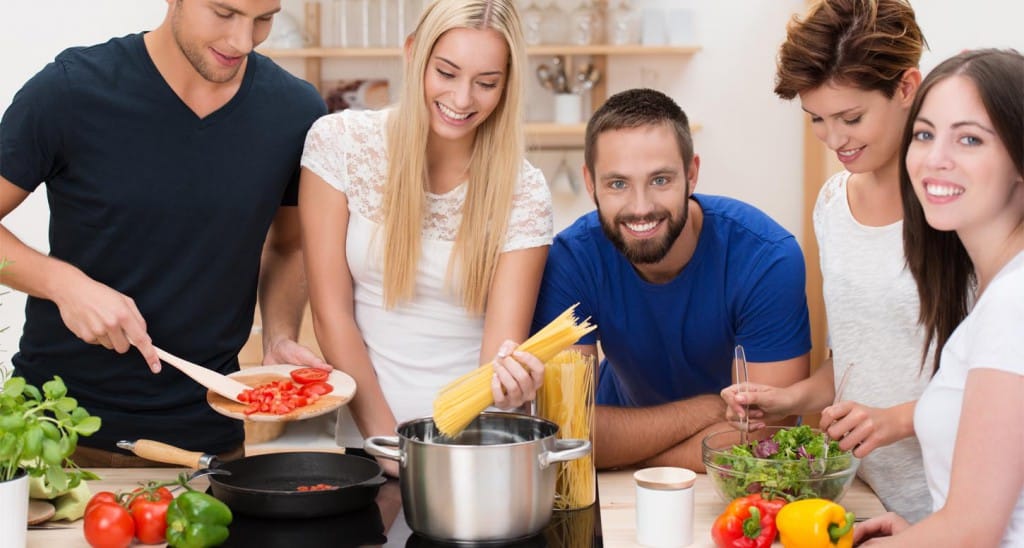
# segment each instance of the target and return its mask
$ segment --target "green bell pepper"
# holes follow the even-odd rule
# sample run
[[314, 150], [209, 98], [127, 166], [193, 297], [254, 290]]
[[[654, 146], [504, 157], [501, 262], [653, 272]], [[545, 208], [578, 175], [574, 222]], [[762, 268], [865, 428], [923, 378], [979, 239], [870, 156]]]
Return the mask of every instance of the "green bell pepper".
[[167, 524], [166, 537], [169, 545], [178, 548], [205, 548], [221, 545], [228, 537], [228, 527], [233, 517], [231, 511], [224, 503], [205, 493], [190, 490], [176, 497], [170, 504], [167, 511]]

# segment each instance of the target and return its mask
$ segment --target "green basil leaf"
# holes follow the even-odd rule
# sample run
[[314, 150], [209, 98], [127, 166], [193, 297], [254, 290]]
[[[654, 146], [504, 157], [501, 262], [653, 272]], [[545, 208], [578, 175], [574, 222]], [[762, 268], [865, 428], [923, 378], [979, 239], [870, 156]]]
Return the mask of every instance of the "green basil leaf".
[[70, 413], [78, 407], [78, 403], [76, 399], [72, 397], [65, 396], [57, 400], [56, 404], [57, 408], [65, 412]]
[[46, 469], [45, 476], [47, 481], [54, 491], [60, 492], [67, 491], [69, 479], [65, 471], [60, 466], [51, 466]]
[[29, 398], [35, 401], [42, 401], [42, 396], [38, 388], [32, 385], [27, 385], [24, 389], [24, 395]]
[[95, 416], [91, 416], [85, 419], [84, 419], [73, 427], [80, 435], [88, 436], [96, 432], [101, 427], [101, 419]]
[[52, 422], [48, 421], [43, 421], [39, 423], [47, 439], [54, 441], [58, 440], [61, 436], [60, 430]]
[[57, 467], [63, 462], [63, 454], [59, 442], [52, 439], [43, 439], [42, 446], [41, 457], [45, 463]]
[[35, 424], [28, 427], [24, 435], [24, 444], [23, 459], [34, 459], [40, 456], [42, 446], [42, 442], [45, 436], [44, 432], [40, 426]]
[[26, 380], [22, 377], [13, 377], [4, 383], [3, 394], [4, 396], [14, 398], [21, 395], [27, 384]]
[[53, 380], [48, 381], [43, 384], [43, 392], [48, 400], [57, 400], [65, 396], [67, 392], [66, 387], [61, 379], [55, 376]]

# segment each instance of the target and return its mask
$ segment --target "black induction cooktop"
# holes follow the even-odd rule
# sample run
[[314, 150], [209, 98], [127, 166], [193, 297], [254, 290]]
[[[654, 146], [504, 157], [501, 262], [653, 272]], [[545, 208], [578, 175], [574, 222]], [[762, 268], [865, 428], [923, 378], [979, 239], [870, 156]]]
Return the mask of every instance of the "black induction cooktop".
[[279, 519], [257, 518], [236, 514], [230, 528], [230, 535], [224, 547], [298, 548], [323, 546], [342, 547], [382, 546], [387, 547], [435, 547], [498, 546], [516, 548], [598, 548], [603, 546], [601, 531], [599, 502], [586, 509], [571, 511], [554, 511], [549, 525], [536, 536], [511, 542], [481, 544], [463, 543], [443, 543], [413, 533], [405, 522], [398, 500], [400, 491], [397, 480], [391, 479], [382, 487], [375, 503], [365, 509], [336, 516], [306, 519]]

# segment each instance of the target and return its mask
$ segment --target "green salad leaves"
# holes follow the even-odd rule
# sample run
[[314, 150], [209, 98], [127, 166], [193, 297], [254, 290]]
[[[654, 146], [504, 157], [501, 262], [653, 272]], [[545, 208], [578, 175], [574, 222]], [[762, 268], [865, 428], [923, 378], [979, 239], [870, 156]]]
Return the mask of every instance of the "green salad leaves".
[[851, 481], [858, 462], [850, 452], [840, 450], [837, 442], [829, 441], [828, 457], [823, 467], [820, 460], [824, 452], [825, 440], [824, 434], [813, 430], [810, 426], [803, 425], [797, 427], [780, 429], [767, 439], [734, 445], [731, 449], [715, 454], [711, 461], [707, 471], [721, 491], [731, 500], [753, 493], [761, 493], [766, 497], [781, 497], [790, 501], [808, 498], [822, 498], [834, 500], [840, 496]]

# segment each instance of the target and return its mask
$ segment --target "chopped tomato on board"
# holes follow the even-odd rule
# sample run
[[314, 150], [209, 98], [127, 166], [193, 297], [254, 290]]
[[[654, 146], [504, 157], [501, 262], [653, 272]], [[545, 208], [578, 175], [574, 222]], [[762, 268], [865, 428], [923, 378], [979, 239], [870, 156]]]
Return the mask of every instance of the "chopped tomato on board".
[[299, 391], [304, 395], [308, 396], [312, 395], [321, 396], [331, 393], [334, 387], [326, 382], [314, 382], [302, 386]]
[[262, 413], [282, 415], [315, 402], [320, 396], [315, 393], [304, 393], [299, 386], [288, 380], [275, 380], [243, 391], [237, 399], [248, 405], [243, 414], [250, 415], [256, 413]]

